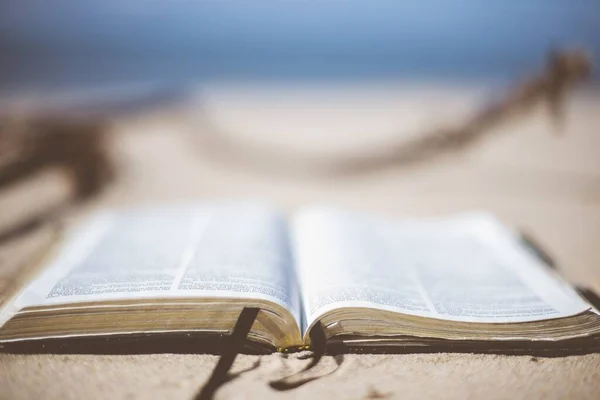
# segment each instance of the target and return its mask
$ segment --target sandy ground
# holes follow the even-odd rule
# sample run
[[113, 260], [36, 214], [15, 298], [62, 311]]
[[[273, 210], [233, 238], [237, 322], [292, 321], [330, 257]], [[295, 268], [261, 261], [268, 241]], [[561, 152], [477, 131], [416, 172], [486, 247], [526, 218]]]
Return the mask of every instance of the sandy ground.
[[[554, 256], [562, 273], [573, 283], [600, 291], [600, 134], [600, 98], [593, 91], [579, 95], [569, 105], [565, 129], [559, 135], [542, 108], [518, 122], [512, 122], [460, 153], [445, 154], [430, 161], [408, 166], [396, 166], [368, 173], [344, 176], [288, 175], [283, 168], [226, 162], [223, 156], [193, 137], [203, 131], [202, 113], [207, 113], [219, 128], [238, 139], [281, 153], [313, 154], [313, 150], [324, 156], [368, 150], [423, 130], [460, 121], [485, 97], [485, 90], [454, 87], [389, 88], [381, 87], [348, 88], [317, 92], [309, 90], [258, 92], [254, 89], [209, 89], [203, 109], [196, 102], [183, 109], [115, 122], [113, 143], [121, 177], [100, 198], [68, 215], [68, 221], [75, 223], [94, 209], [111, 206], [261, 197], [290, 212], [305, 204], [319, 202], [392, 216], [413, 215], [437, 215], [473, 209], [489, 209], [506, 223], [526, 230]], [[600, 354], [558, 358], [465, 354], [347, 355], [343, 359], [327, 357], [308, 374], [323, 377], [291, 391], [278, 392], [270, 388], [269, 381], [301, 370], [310, 360], [276, 354], [265, 356], [238, 356], [233, 372], [255, 367], [217, 390], [217, 398], [269, 398], [278, 396], [320, 398], [540, 398], [596, 398], [600, 392]], [[136, 355], [34, 355], [0, 354], [0, 399], [151, 398], [193, 398], [214, 368], [217, 356], [170, 354]], [[62, 199], [69, 186], [59, 174], [49, 171], [0, 195], [0, 227], [5, 227]], [[49, 239], [49, 231], [43, 229], [0, 246], [0, 300], [21, 280], [29, 258]]]

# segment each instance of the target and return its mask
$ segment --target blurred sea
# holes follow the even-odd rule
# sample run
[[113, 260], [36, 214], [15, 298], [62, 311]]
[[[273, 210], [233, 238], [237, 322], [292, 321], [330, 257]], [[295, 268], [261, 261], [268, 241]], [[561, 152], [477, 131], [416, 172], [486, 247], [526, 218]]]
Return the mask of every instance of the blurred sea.
[[540, 68], [549, 49], [567, 46], [581, 46], [592, 51], [596, 64], [600, 64], [600, 0], [507, 0], [500, 2], [473, 0], [446, 0], [396, 1], [382, 0], [222, 1], [80, 0], [4, 0], [0, 5], [0, 94], [18, 91], [156, 84], [182, 88], [191, 83], [226, 80], [311, 80], [384, 79], [474, 81], [501, 82]]

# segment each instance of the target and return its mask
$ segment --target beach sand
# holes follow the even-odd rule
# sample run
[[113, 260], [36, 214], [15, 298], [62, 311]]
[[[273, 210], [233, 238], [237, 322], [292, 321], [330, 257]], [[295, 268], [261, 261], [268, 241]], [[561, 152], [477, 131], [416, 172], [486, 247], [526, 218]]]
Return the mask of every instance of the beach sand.
[[[120, 177], [101, 196], [67, 215], [68, 224], [75, 224], [94, 210], [106, 207], [229, 199], [264, 198], [289, 213], [306, 204], [322, 203], [394, 217], [442, 215], [467, 210], [489, 210], [510, 226], [525, 230], [553, 255], [562, 274], [574, 284], [600, 291], [600, 92], [581, 92], [568, 104], [565, 128], [560, 134], [543, 108], [506, 124], [459, 153], [442, 154], [426, 162], [395, 166], [370, 172], [336, 176], [313, 173], [288, 174], [283, 168], [228, 162], [227, 156], [205, 146], [198, 138], [205, 126], [201, 115], [209, 114], [212, 123], [235, 138], [274, 151], [329, 157], [377, 148], [407, 135], [460, 122], [486, 99], [486, 90], [457, 86], [399, 87], [392, 90], [374, 87], [333, 88], [325, 91], [304, 90], [259, 92], [256, 88], [213, 88], [205, 92], [205, 103], [114, 121], [112, 140]], [[215, 398], [268, 398], [277, 397], [365, 399], [369, 398], [438, 399], [491, 398], [596, 398], [600, 392], [600, 354], [547, 358], [542, 357], [444, 353], [435, 354], [327, 356], [305, 376], [324, 376], [293, 390], [278, 393], [268, 382], [300, 370], [310, 362], [299, 355], [238, 356], [231, 372], [251, 369], [219, 388]], [[96, 355], [0, 354], [0, 399], [133, 399], [193, 398], [211, 373], [218, 356], [198, 354]], [[0, 227], [5, 227], [61, 199], [68, 190], [68, 181], [50, 170], [0, 195]], [[28, 259], [51, 237], [49, 229], [41, 229], [0, 246], [0, 302], [23, 278]]]

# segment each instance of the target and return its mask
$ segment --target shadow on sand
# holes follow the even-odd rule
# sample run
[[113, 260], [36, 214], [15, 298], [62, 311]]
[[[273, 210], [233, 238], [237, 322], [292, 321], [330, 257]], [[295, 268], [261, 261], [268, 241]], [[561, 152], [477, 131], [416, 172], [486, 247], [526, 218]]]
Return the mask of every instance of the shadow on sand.
[[[133, 335], [105, 338], [81, 338], [55, 339], [9, 343], [0, 348], [0, 352], [25, 354], [137, 354], [177, 353], [182, 354], [210, 354], [221, 355], [209, 379], [203, 384], [195, 397], [196, 400], [211, 399], [221, 386], [245, 373], [260, 367], [260, 356], [249, 369], [231, 375], [229, 371], [238, 354], [264, 355], [272, 353], [275, 349], [248, 341], [246, 338], [259, 312], [258, 308], [244, 308], [231, 335], [211, 334], [187, 334]], [[300, 358], [311, 360], [303, 369], [289, 376], [269, 382], [269, 386], [275, 391], [287, 391], [332, 374], [343, 364], [345, 354], [382, 354], [457, 353], [512, 355], [530, 355], [534, 361], [539, 357], [559, 357], [600, 353], [600, 338], [575, 339], [558, 342], [518, 342], [486, 344], [466, 342], [462, 343], [444, 341], [423, 347], [405, 346], [371, 347], [352, 347], [341, 344], [327, 344], [322, 326], [318, 324], [311, 332], [311, 353]], [[322, 375], [315, 376], [311, 374], [304, 375], [319, 363], [324, 355], [333, 355], [337, 365], [335, 369]], [[580, 288], [578, 292], [597, 308], [600, 306], [600, 297], [590, 290]]]

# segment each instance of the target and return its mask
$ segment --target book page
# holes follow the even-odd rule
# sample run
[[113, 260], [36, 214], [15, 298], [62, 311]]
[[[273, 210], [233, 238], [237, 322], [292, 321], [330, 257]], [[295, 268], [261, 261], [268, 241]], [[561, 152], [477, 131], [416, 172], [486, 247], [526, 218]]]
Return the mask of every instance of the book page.
[[274, 302], [286, 308], [299, 320], [299, 297], [290, 254], [286, 222], [282, 216], [260, 203], [197, 206], [171, 206], [100, 214], [71, 234], [56, 259], [23, 293], [15, 302], [13, 308], [107, 301], [112, 300], [207, 297], [256, 299]]
[[574, 291], [523, 247], [512, 233], [487, 214], [470, 214], [437, 220], [409, 220], [391, 221], [314, 206], [299, 213], [293, 222], [293, 241], [306, 319], [309, 326], [323, 314], [333, 309], [345, 307], [366, 307], [452, 321], [499, 323], [533, 321], [574, 315], [590, 308]]

